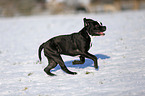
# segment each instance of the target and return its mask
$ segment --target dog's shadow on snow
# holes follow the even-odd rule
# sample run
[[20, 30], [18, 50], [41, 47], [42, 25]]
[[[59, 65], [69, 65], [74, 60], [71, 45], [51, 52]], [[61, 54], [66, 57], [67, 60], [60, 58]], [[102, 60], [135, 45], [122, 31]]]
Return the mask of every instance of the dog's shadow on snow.
[[[94, 65], [92, 64], [94, 64], [93, 60], [89, 59], [85, 59], [85, 63], [84, 64], [72, 65], [72, 63], [74, 60], [64, 62], [67, 67], [72, 67], [75, 68], [73, 67], [78, 68], [83, 68], [90, 67], [94, 67]], [[100, 54], [96, 54], [95, 56], [99, 59], [108, 59], [111, 57], [106, 55]], [[56, 71], [60, 69], [61, 69], [59, 65], [59, 64], [51, 71]], [[77, 60], [79, 60], [78, 58]]]

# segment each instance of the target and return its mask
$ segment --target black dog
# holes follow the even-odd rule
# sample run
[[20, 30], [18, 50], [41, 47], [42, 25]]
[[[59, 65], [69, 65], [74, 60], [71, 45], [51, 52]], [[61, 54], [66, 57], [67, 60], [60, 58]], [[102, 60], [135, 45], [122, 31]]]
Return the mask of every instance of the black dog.
[[61, 57], [61, 54], [72, 56], [80, 56], [80, 61], [73, 61], [73, 64], [83, 64], [85, 61], [85, 57], [93, 60], [94, 62], [94, 66], [96, 69], [98, 68], [97, 57], [89, 53], [88, 50], [90, 49], [91, 41], [90, 35], [93, 36], [101, 36], [106, 35], [102, 32], [106, 31], [106, 26], [103, 26], [101, 22], [98, 22], [91, 19], [88, 19], [84, 18], [84, 28], [80, 31], [78, 33], [74, 33], [69, 35], [63, 35], [55, 37], [42, 44], [39, 48], [39, 58], [41, 62], [41, 52], [44, 47], [44, 53], [48, 60], [49, 64], [44, 70], [47, 74], [51, 76], [55, 75], [50, 72], [51, 69], [57, 66], [57, 64], [59, 64], [62, 70], [69, 74], [73, 74], [71, 75], [77, 74], [76, 72], [72, 72], [68, 70], [64, 63], [64, 62]]

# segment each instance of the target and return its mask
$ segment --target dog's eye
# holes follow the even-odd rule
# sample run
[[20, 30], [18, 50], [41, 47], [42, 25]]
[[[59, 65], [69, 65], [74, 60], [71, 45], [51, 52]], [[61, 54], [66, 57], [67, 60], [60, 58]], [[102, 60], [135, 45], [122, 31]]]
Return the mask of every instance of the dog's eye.
[[99, 25], [95, 25], [95, 27], [99, 27]]

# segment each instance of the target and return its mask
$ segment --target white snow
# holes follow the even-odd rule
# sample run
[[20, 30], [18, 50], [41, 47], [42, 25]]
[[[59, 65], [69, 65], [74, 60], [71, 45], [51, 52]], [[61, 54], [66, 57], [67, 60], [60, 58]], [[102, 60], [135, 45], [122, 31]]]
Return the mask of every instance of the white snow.
[[[40, 16], [23, 17], [7, 18], [0, 18], [0, 96], [144, 96], [145, 92], [145, 9], [140, 11], [133, 11], [113, 13], [91, 14], [68, 15]], [[63, 34], [69, 34], [74, 32], [78, 32], [83, 26], [83, 17], [90, 18], [100, 21], [107, 26], [106, 36], [100, 37], [93, 37], [93, 45], [89, 52], [95, 55], [99, 58], [99, 70], [95, 70], [93, 66], [93, 61], [89, 59], [86, 59], [86, 63], [82, 65], [72, 65], [71, 61], [78, 59], [78, 57], [71, 57], [63, 55], [63, 59], [69, 70], [74, 71], [78, 73], [77, 75], [70, 75], [65, 73], [60, 69], [59, 65], [54, 69], [51, 71], [58, 76], [53, 77], [47, 76], [43, 70], [47, 65], [47, 59], [43, 55], [43, 60], [42, 64], [38, 64], [38, 58], [37, 53], [39, 45], [51, 38], [58, 35]]]

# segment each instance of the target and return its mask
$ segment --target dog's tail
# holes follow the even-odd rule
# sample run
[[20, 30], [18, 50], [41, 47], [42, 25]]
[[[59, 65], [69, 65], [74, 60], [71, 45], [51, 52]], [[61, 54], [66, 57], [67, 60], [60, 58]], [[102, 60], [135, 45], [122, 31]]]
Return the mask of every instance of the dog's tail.
[[42, 46], [41, 44], [38, 51], [39, 60], [41, 61], [42, 60], [41, 56], [41, 52], [44, 47], [45, 42], [44, 44], [43, 42]]

